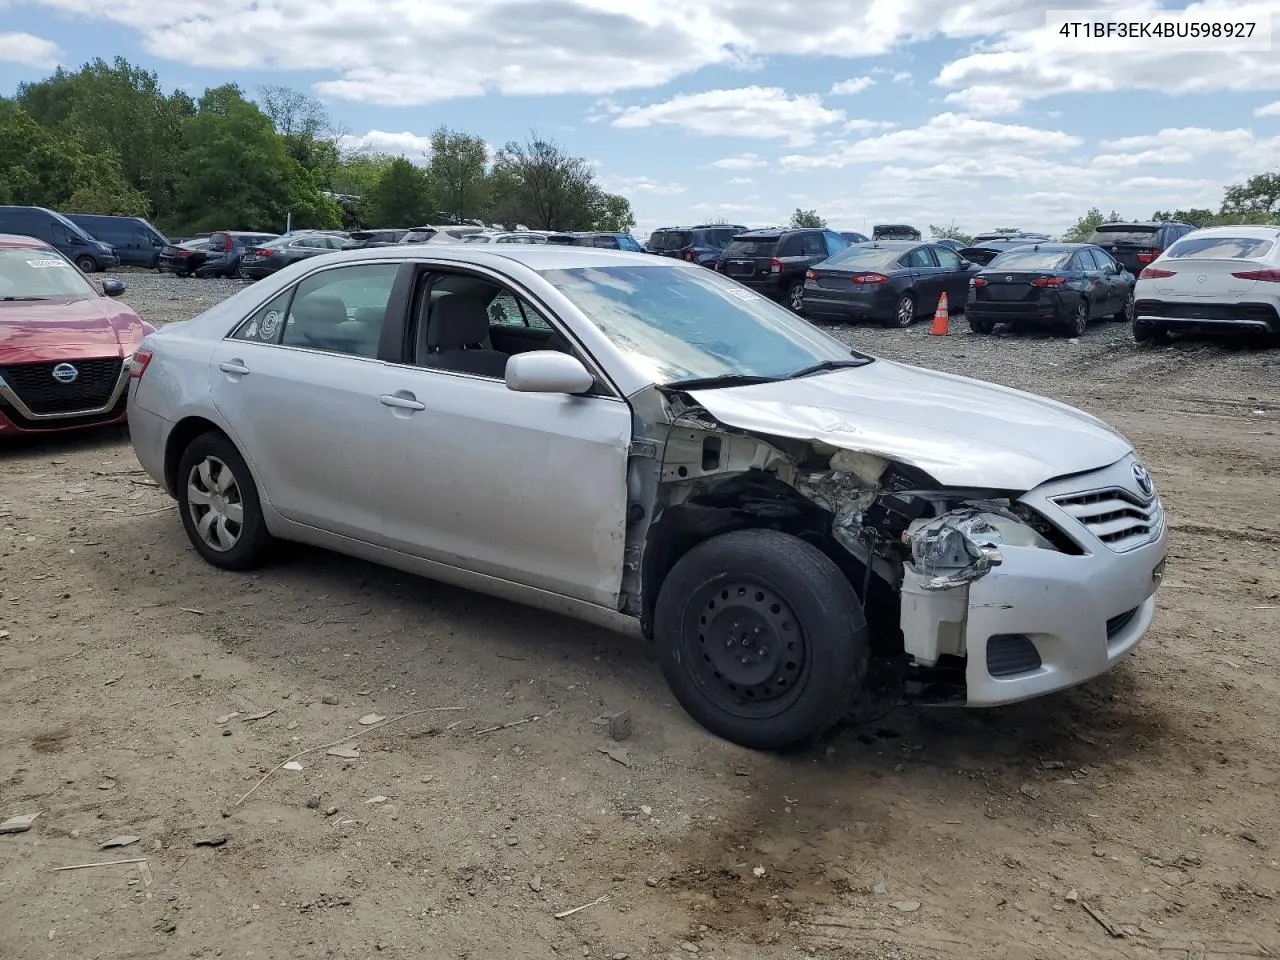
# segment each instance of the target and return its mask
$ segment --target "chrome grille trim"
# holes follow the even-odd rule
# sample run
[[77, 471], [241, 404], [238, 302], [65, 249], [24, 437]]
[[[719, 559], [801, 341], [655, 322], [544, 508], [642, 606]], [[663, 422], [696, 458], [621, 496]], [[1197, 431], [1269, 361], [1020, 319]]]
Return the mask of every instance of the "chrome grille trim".
[[1164, 523], [1164, 511], [1158, 496], [1144, 502], [1137, 494], [1119, 487], [1108, 488], [1052, 497], [1051, 502], [1082, 526], [1114, 552], [1122, 553], [1150, 543], [1160, 536]]

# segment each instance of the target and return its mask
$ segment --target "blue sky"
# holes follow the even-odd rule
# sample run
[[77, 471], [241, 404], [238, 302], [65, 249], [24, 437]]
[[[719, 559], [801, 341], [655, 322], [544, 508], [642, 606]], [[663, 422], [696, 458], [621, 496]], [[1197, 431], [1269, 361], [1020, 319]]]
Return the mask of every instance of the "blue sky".
[[[1044, 3], [998, 0], [968, 5], [949, 0], [705, 0], [695, 5], [659, 0], [186, 0], [176, 5], [139, 0], [0, 0], [0, 90], [47, 75], [59, 63], [74, 68], [94, 56], [123, 56], [158, 73], [164, 86], [191, 90], [235, 80], [250, 94], [261, 84], [286, 84], [319, 96], [348, 135], [348, 147], [397, 151], [420, 161], [429, 131], [441, 123], [484, 136], [494, 147], [535, 129], [595, 163], [603, 186], [630, 197], [643, 233], [654, 226], [719, 217], [752, 226], [781, 222], [795, 207], [816, 208], [837, 227], [859, 229], [875, 222], [940, 223], [977, 231], [1003, 224], [1059, 232], [1094, 205], [1144, 219], [1156, 209], [1218, 205], [1223, 185], [1280, 166], [1280, 57], [1273, 51], [1106, 51], [1098, 44], [1064, 45], [1047, 34]], [[1188, 9], [1265, 20], [1280, 12], [1280, 0], [1249, 4], [1205, 1]], [[1177, 4], [1126, 3], [1125, 20]]]

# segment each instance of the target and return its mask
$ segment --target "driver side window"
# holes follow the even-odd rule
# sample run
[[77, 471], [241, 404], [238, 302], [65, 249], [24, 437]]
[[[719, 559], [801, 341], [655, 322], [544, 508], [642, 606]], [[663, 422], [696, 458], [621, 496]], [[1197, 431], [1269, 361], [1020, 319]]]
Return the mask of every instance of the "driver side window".
[[551, 325], [531, 304], [507, 291], [502, 291], [489, 303], [488, 310], [491, 323], [516, 327], [551, 330]]

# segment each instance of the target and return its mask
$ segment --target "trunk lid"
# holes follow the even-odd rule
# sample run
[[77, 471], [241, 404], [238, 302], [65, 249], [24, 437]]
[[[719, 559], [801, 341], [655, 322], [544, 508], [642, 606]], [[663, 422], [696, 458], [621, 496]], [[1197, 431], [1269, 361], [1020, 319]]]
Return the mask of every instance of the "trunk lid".
[[1266, 269], [1268, 264], [1254, 260], [1236, 259], [1207, 259], [1180, 258], [1160, 261], [1151, 265], [1155, 270], [1173, 271], [1173, 276], [1152, 278], [1149, 282], [1160, 296], [1175, 299], [1238, 297], [1247, 293], [1258, 284], [1258, 280], [1235, 277], [1234, 273]]
[[1034, 285], [1034, 281], [1050, 275], [1042, 271], [1013, 271], [1006, 273], [995, 271], [984, 271], [977, 275], [986, 282], [974, 287], [974, 299], [981, 301], [1000, 302], [1037, 301], [1043, 288]]

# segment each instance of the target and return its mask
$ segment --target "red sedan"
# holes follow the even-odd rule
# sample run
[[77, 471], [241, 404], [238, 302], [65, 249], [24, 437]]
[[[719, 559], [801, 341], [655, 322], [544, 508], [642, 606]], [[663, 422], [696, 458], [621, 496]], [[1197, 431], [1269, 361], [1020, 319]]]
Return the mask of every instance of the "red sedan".
[[154, 330], [127, 306], [112, 300], [126, 289], [122, 280], [105, 278], [97, 286], [56, 250], [34, 238], [0, 234], [0, 438], [125, 423], [129, 359], [142, 339]]

